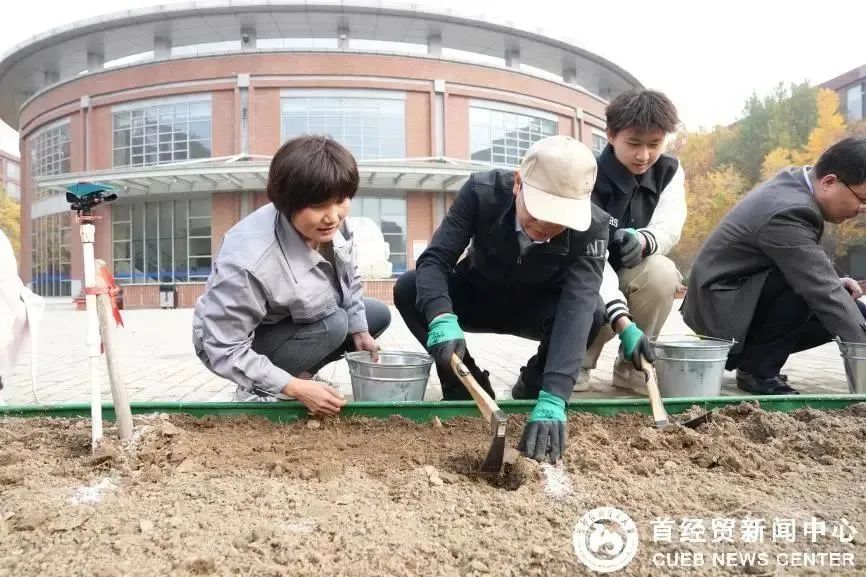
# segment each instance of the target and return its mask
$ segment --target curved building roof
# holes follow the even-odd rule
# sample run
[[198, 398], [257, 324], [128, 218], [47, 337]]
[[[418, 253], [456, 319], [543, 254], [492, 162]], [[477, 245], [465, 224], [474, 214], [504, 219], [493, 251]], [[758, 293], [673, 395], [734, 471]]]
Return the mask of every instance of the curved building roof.
[[[137, 64], [204, 53], [177, 48], [207, 44], [219, 53], [285, 50], [327, 50], [400, 53], [461, 62], [467, 54], [489, 59], [490, 63], [561, 81], [606, 99], [641, 83], [617, 65], [574, 44], [536, 31], [523, 30], [511, 22], [501, 22], [487, 15], [470, 15], [414, 5], [364, 1], [314, 0], [278, 3], [267, 0], [221, 0], [181, 3], [120, 12], [80, 21], [42, 33], [12, 48], [0, 58], [0, 119], [17, 129], [19, 111], [28, 99], [53, 86], [89, 74], [97, 74], [113, 66]], [[319, 39], [304, 48], [292, 40], [299, 39]]]

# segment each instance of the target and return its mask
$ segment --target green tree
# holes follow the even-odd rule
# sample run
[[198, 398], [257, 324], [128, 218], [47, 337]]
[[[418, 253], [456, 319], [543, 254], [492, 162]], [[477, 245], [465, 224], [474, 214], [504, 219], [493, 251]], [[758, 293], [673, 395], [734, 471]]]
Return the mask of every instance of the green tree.
[[4, 189], [0, 187], [0, 228], [9, 239], [16, 257], [20, 261], [20, 205], [15, 201], [8, 197]]
[[[688, 270], [704, 241], [722, 218], [736, 203], [747, 189], [746, 179], [730, 166], [708, 172], [687, 175], [686, 187], [688, 216], [680, 240], [670, 255], [681, 270]], [[684, 163], [684, 170], [688, 170]]]
[[794, 164], [792, 156], [796, 153], [789, 149], [780, 147], [773, 150], [765, 157], [762, 167], [762, 179], [767, 180], [771, 178], [784, 168]]
[[780, 84], [771, 94], [762, 100], [755, 93], [745, 102], [743, 117], [732, 126], [730, 135], [720, 139], [716, 151], [716, 168], [731, 165], [746, 178], [749, 185], [756, 185], [762, 177], [764, 158], [776, 148], [796, 149], [805, 145], [817, 121], [816, 88], [803, 84], [792, 84], [787, 88]]

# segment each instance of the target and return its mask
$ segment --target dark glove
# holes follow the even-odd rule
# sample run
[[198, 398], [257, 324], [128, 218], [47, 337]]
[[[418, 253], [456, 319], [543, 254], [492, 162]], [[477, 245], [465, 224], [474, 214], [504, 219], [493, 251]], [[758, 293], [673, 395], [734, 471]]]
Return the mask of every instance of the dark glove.
[[448, 313], [439, 316], [431, 321], [428, 328], [427, 349], [433, 358], [437, 366], [451, 371], [451, 358], [454, 353], [462, 360], [466, 350], [466, 345], [463, 332], [458, 323], [457, 316], [452, 313]]
[[541, 461], [549, 456], [550, 463], [555, 463], [563, 454], [567, 438], [567, 421], [565, 411], [566, 403], [563, 399], [545, 391], [541, 391], [535, 406], [524, 429], [518, 448], [526, 457]]
[[655, 361], [655, 357], [654, 352], [649, 340], [640, 328], [635, 324], [631, 322], [619, 335], [623, 357], [630, 360], [633, 366], [638, 370], [642, 370], [641, 360], [641, 356], [651, 363]]
[[643, 250], [641, 245], [638, 231], [634, 229], [629, 228], [627, 229], [618, 229], [614, 234], [612, 243], [619, 249], [619, 254], [621, 265], [625, 268], [633, 268], [641, 263], [643, 256]]

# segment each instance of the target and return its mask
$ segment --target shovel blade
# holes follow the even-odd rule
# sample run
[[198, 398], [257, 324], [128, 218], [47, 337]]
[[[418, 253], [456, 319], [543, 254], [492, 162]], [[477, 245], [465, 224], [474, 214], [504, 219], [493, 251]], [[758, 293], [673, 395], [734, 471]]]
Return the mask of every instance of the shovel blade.
[[710, 422], [712, 419], [712, 412], [707, 412], [703, 414], [682, 423], [682, 426], [693, 429], [695, 429], [701, 425]]
[[497, 436], [493, 438], [487, 454], [481, 466], [481, 472], [486, 473], [492, 473], [496, 474], [500, 472], [503, 466], [505, 449], [505, 436]]

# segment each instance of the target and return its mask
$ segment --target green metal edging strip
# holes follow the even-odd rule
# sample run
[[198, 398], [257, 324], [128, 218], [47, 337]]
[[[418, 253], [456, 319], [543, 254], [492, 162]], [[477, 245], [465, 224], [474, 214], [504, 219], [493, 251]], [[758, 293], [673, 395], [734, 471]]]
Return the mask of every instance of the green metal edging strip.
[[[808, 407], [824, 410], [839, 410], [856, 403], [866, 402], [866, 395], [841, 394], [836, 395], [742, 396], [681, 398], [665, 399], [664, 404], [670, 414], [682, 413], [694, 406], [706, 411], [746, 402], [757, 402], [764, 410], [787, 412]], [[261, 416], [274, 421], [287, 422], [308, 417], [307, 409], [297, 402], [266, 403], [146, 402], [132, 404], [133, 414], [162, 413], [183, 413], [198, 417], [211, 416], [226, 417], [244, 415]], [[397, 403], [353, 402], [344, 406], [340, 414], [344, 417], [361, 417], [386, 418], [396, 415], [418, 421], [430, 421], [434, 416], [444, 420], [449, 418], [479, 416], [474, 401], [434, 402], [407, 402]], [[569, 404], [569, 411], [611, 416], [624, 412], [652, 413], [648, 399], [643, 398], [574, 400]], [[65, 405], [36, 405], [0, 406], [0, 416], [21, 417], [90, 418], [90, 404], [69, 404]], [[528, 413], [534, 405], [534, 401], [502, 400], [498, 404], [505, 413]], [[103, 418], [110, 421], [115, 419], [113, 405], [103, 404]]]

